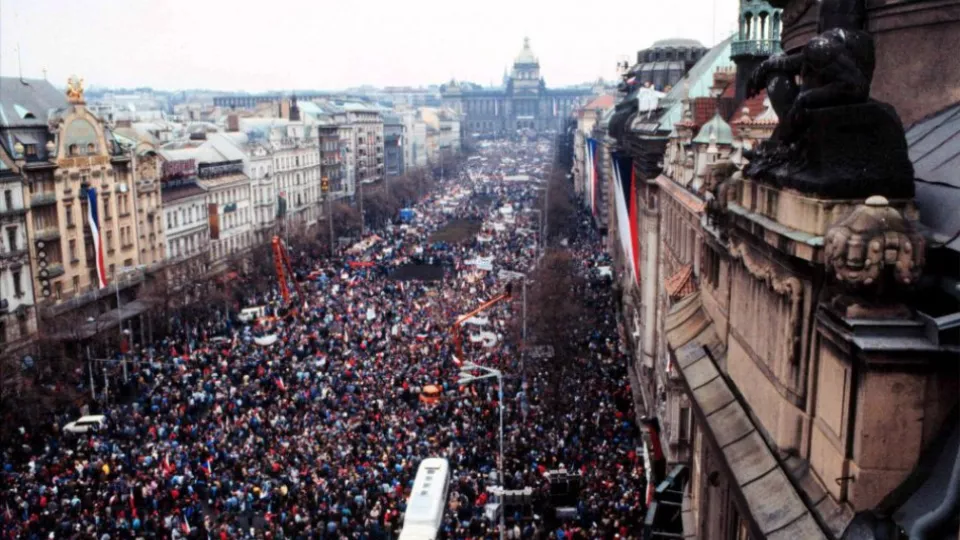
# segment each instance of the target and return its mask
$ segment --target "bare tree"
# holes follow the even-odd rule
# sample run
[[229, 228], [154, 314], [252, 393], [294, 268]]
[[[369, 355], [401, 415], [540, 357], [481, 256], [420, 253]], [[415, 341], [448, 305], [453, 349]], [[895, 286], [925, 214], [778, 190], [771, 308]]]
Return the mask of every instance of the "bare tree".
[[[527, 298], [527, 319], [528, 343], [534, 343], [553, 346], [558, 356], [563, 355], [575, 355], [580, 349], [584, 339], [594, 326], [596, 316], [583, 299], [587, 289], [587, 281], [577, 270], [577, 261], [570, 252], [550, 249], [547, 253], [536, 270], [531, 274], [532, 284], [528, 285]], [[519, 327], [523, 322], [518, 316], [514, 321], [514, 335], [519, 337]]]
[[360, 215], [358, 210], [352, 206], [342, 202], [338, 202], [333, 205], [333, 217], [335, 232], [336, 236], [353, 236], [359, 234], [360, 230]]

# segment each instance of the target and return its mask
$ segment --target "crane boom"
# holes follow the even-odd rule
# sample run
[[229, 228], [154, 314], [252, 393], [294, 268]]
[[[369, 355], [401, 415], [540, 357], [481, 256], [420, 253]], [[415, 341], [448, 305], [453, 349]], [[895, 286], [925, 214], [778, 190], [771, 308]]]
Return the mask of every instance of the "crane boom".
[[462, 350], [462, 339], [460, 335], [460, 330], [461, 326], [464, 322], [504, 300], [510, 298], [511, 292], [509, 286], [507, 290], [484, 303], [472, 311], [458, 318], [453, 324], [451, 330], [454, 339], [456, 358], [463, 359]]
[[279, 236], [274, 236], [272, 240], [272, 245], [275, 267], [279, 288], [285, 304], [290, 304], [290, 291], [287, 282], [288, 277], [293, 284], [297, 294], [301, 300], [305, 299], [303, 292], [294, 275], [288, 253]]

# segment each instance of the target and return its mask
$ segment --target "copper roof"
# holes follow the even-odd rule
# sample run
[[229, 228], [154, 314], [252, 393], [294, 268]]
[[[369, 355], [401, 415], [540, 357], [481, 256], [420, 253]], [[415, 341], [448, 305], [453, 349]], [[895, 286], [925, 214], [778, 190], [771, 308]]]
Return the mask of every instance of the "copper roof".
[[615, 102], [615, 96], [608, 94], [604, 94], [592, 100], [584, 109], [606, 109], [613, 106]]

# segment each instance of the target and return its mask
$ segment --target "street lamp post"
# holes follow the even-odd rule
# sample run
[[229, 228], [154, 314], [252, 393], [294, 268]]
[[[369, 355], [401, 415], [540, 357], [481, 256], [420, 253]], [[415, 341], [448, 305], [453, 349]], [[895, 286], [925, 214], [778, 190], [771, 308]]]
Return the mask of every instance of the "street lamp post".
[[[496, 378], [498, 385], [499, 432], [498, 480], [500, 484], [499, 507], [500, 540], [505, 540], [505, 516], [504, 493], [505, 489], [504, 474], [504, 410], [503, 377], [502, 371], [497, 369], [478, 365], [470, 362], [465, 362], [461, 367], [458, 384], [464, 386], [483, 379]], [[477, 376], [470, 373], [479, 370], [486, 374]]]
[[126, 355], [122, 349], [125, 336], [132, 334], [128, 331], [125, 332], [123, 325], [124, 321], [120, 293], [120, 278], [138, 270], [138, 267], [129, 266], [120, 268], [115, 272], [114, 279], [114, 285], [117, 305], [118, 327], [120, 342], [124, 383], [128, 382], [128, 372], [127, 368]]

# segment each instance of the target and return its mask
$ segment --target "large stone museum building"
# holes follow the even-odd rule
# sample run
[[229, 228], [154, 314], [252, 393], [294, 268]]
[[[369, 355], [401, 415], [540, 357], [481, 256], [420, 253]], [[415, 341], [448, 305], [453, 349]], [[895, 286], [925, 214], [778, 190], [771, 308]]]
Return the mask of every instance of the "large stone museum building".
[[580, 100], [592, 94], [592, 88], [583, 87], [548, 89], [540, 71], [539, 61], [530, 48], [529, 38], [525, 38], [523, 48], [514, 60], [512, 71], [504, 76], [502, 87], [482, 87], [476, 84], [452, 80], [440, 88], [443, 105], [457, 111], [463, 115], [462, 127], [465, 132], [486, 135], [508, 135], [527, 129], [539, 132], [559, 130], [563, 119], [569, 116]]

